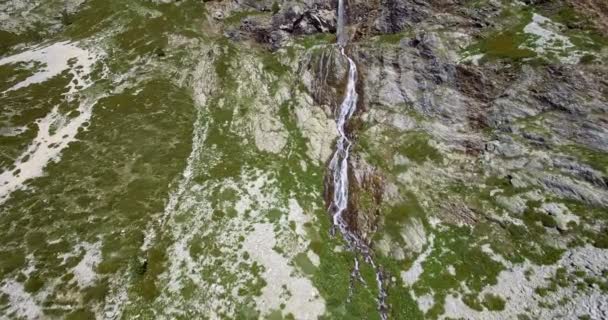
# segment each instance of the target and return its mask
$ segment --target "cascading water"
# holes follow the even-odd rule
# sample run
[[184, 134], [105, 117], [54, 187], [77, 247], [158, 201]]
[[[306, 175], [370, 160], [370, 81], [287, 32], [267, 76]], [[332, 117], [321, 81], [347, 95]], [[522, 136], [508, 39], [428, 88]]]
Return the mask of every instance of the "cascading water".
[[344, 30], [346, 25], [345, 20], [345, 9], [343, 0], [339, 0], [338, 6], [338, 10], [337, 33], [337, 42], [340, 47], [343, 48], [346, 46], [347, 40], [345, 30]]
[[[383, 285], [383, 274], [373, 259], [369, 245], [355, 232], [350, 229], [344, 217], [348, 204], [348, 191], [349, 187], [348, 174], [348, 159], [352, 143], [346, 132], [346, 124], [356, 110], [358, 98], [356, 90], [357, 72], [356, 63], [344, 52], [348, 40], [345, 31], [345, 13], [344, 0], [339, 0], [338, 11], [337, 42], [341, 53], [348, 61], [349, 66], [348, 79], [345, 97], [336, 113], [336, 122], [339, 135], [336, 145], [336, 149], [329, 164], [329, 168], [333, 185], [333, 195], [329, 210], [333, 220], [333, 226], [338, 229], [347, 243], [350, 249], [361, 255], [365, 261], [374, 268], [376, 275], [376, 280], [379, 292], [378, 297], [378, 307], [382, 320], [387, 319], [386, 292]], [[359, 271], [359, 262], [356, 257], [351, 281], [356, 278], [363, 281]]]

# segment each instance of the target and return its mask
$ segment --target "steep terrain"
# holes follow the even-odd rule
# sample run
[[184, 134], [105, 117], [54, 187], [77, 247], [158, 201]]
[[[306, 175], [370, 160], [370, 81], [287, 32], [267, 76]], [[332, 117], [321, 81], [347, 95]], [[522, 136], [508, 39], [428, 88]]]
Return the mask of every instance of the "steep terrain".
[[[345, 0], [344, 19], [338, 19], [338, 1], [237, 0], [233, 1], [171, 0], [37, 0], [0, 2], [0, 319], [382, 319], [608, 319], [608, 165], [608, 12], [602, 0], [511, 1], [507, 0]], [[337, 189], [349, 200], [338, 206]], [[357, 103], [344, 110], [344, 100]]]

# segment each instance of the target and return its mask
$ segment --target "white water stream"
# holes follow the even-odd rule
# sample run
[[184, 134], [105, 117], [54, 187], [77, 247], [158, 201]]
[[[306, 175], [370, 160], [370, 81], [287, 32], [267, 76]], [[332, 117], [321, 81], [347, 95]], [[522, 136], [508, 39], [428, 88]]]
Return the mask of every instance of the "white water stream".
[[[378, 307], [382, 320], [387, 319], [386, 292], [383, 285], [383, 274], [373, 259], [369, 245], [356, 233], [352, 231], [344, 217], [348, 204], [348, 192], [349, 188], [348, 173], [348, 160], [352, 143], [346, 132], [346, 124], [356, 110], [358, 99], [358, 95], [356, 91], [357, 73], [357, 67], [353, 60], [344, 52], [348, 40], [345, 31], [345, 13], [344, 0], [339, 0], [338, 12], [337, 40], [342, 55], [348, 60], [349, 67], [347, 87], [345, 97], [338, 110], [336, 120], [337, 128], [339, 135], [336, 145], [336, 150], [329, 164], [333, 186], [333, 197], [329, 209], [332, 216], [334, 228], [338, 229], [347, 243], [350, 249], [358, 253], [374, 268], [376, 275], [376, 280], [379, 292], [378, 297]], [[359, 271], [359, 262], [356, 257], [351, 281], [355, 279], [363, 280]]]

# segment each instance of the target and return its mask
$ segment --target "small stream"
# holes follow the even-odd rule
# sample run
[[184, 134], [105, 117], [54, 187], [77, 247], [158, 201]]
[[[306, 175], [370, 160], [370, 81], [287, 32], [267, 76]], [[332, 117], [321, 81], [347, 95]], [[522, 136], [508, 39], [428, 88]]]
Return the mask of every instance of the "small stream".
[[[370, 247], [360, 236], [349, 227], [344, 217], [348, 204], [349, 189], [348, 170], [348, 163], [352, 142], [348, 137], [346, 130], [347, 123], [356, 110], [358, 99], [356, 87], [358, 77], [356, 63], [344, 52], [349, 38], [345, 32], [346, 18], [344, 0], [339, 0], [338, 11], [337, 41], [341, 53], [348, 61], [349, 67], [347, 87], [344, 99], [336, 113], [336, 123], [339, 136], [336, 145], [336, 149], [329, 164], [329, 168], [333, 185], [333, 197], [330, 204], [329, 211], [333, 220], [333, 227], [338, 229], [351, 250], [361, 255], [366, 263], [372, 266], [376, 274], [376, 280], [378, 288], [378, 309], [383, 320], [388, 319], [386, 299], [387, 295], [383, 285], [384, 281], [383, 273], [373, 259]], [[364, 281], [360, 274], [358, 257], [356, 257], [350, 281], [357, 280]]]

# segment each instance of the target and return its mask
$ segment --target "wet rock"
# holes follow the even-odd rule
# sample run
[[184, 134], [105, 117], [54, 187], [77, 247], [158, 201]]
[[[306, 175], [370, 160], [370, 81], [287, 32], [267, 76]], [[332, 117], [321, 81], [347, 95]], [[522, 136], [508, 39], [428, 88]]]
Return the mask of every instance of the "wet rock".
[[549, 68], [547, 71], [547, 76], [551, 77], [554, 81], [542, 83], [537, 86], [532, 88], [533, 97], [542, 105], [548, 108], [572, 114], [582, 114], [587, 113], [578, 102], [577, 91], [575, 91], [572, 85], [568, 83], [570, 71], [563, 69], [557, 69]]
[[517, 79], [512, 79], [512, 85], [491, 102], [488, 109], [488, 124], [492, 127], [508, 132], [514, 131], [511, 127], [514, 122], [518, 119], [539, 115], [543, 110], [542, 106], [533, 99], [529, 94], [528, 88], [536, 85], [536, 83], [544, 80], [540, 75], [533, 70], [527, 67], [523, 67], [521, 73]]
[[[412, 93], [408, 88], [415, 89], [416, 85], [412, 78], [413, 74], [407, 68], [401, 64], [400, 53], [392, 50], [380, 50], [377, 52], [367, 52], [365, 64], [365, 69], [361, 72], [365, 72], [365, 81], [363, 85], [370, 89], [365, 91], [370, 93], [364, 97], [371, 104], [377, 104], [390, 107], [410, 101]], [[357, 52], [360, 56], [362, 53]]]
[[371, 165], [363, 157], [351, 157], [351, 170], [353, 178], [350, 183], [349, 189], [351, 194], [355, 195], [349, 199], [351, 207], [355, 209], [350, 212], [350, 226], [354, 228], [366, 241], [370, 243], [378, 226], [378, 222], [380, 217], [380, 205], [384, 197], [384, 190], [385, 180], [379, 169]]
[[328, 32], [335, 32], [336, 28], [336, 15], [334, 9], [325, 5], [318, 3], [308, 3], [288, 2], [283, 4], [281, 10], [272, 17], [272, 22], [273, 30], [282, 30], [296, 35], [303, 34], [308, 34]]
[[338, 96], [337, 92], [343, 90], [343, 82], [347, 72], [347, 61], [339, 53], [335, 48], [323, 48], [314, 54], [310, 54], [304, 57], [300, 68], [302, 81], [307, 90], [312, 93], [313, 98], [318, 104], [332, 106], [337, 106], [341, 101], [341, 97]]

